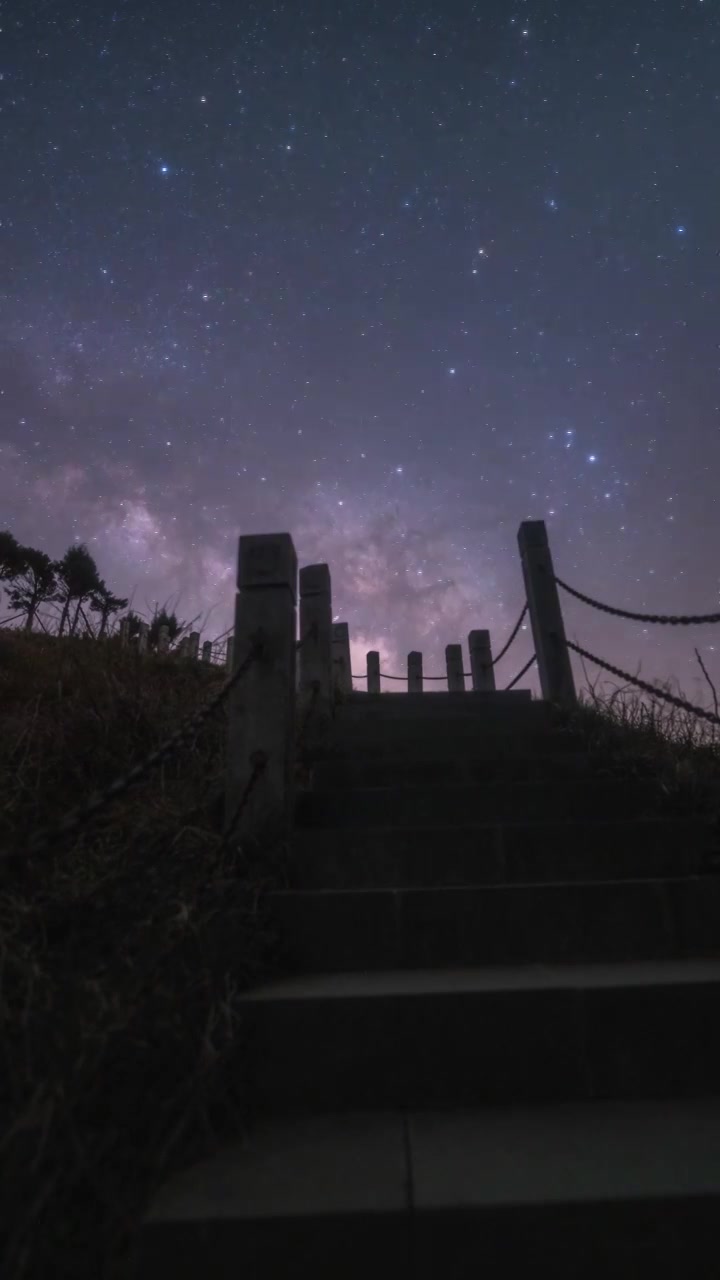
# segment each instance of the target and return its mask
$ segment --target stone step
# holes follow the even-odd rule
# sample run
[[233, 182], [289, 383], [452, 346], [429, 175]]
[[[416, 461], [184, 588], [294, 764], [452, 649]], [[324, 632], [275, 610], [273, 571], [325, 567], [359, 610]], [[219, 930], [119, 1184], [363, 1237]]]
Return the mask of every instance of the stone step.
[[450, 721], [473, 720], [485, 725], [552, 725], [558, 723], [558, 716], [554, 707], [547, 702], [520, 697], [516, 700], [509, 694], [504, 695], [507, 701], [488, 695], [469, 693], [463, 694], [433, 693], [416, 695], [381, 695], [375, 698], [366, 695], [337, 707], [335, 719], [337, 724], [355, 725], [369, 721], [380, 723], [397, 720], [404, 721], [424, 721], [438, 718]]
[[409, 722], [397, 720], [370, 723], [351, 727], [336, 725], [323, 753], [325, 758], [339, 761], [373, 759], [381, 761], [447, 760], [467, 755], [480, 760], [521, 756], [528, 758], [535, 754], [566, 754], [586, 751], [586, 738], [558, 728], [538, 726], [520, 730], [501, 726], [488, 726], [469, 718], [452, 721], [439, 717], [430, 723], [426, 721]]
[[720, 880], [694, 877], [687, 879], [626, 880], [505, 886], [472, 886], [414, 889], [275, 891], [266, 896], [269, 917], [280, 938], [278, 961], [288, 972], [299, 973], [546, 963], [563, 964], [720, 956]]
[[423, 787], [381, 787], [340, 790], [311, 790], [298, 795], [296, 807], [296, 821], [299, 826], [366, 829], [381, 826], [425, 826], [429, 828], [447, 828], [522, 818], [527, 821], [599, 818], [611, 814], [615, 819], [657, 817], [662, 792], [654, 781], [590, 781], [549, 781], [516, 783], [492, 780], [483, 784], [431, 785]]
[[352, 1109], [455, 1109], [478, 1105], [622, 1098], [695, 1097], [716, 1092], [720, 1078], [720, 959], [594, 965], [415, 970], [309, 975], [276, 979], [239, 996], [245, 1044], [238, 1082], [251, 1114]]
[[491, 708], [508, 708], [525, 707], [532, 702], [539, 703], [549, 709], [549, 704], [533, 698], [530, 690], [524, 689], [487, 691], [483, 692], [468, 689], [464, 692], [454, 693], [432, 687], [432, 683], [428, 681], [428, 687], [421, 693], [409, 693], [400, 685], [402, 692], [391, 693], [386, 690], [378, 694], [370, 694], [356, 689], [338, 709], [341, 715], [348, 709], [373, 707], [398, 712], [425, 710], [427, 697], [432, 699], [432, 710], [436, 711], [441, 707], [447, 707], [453, 710], [470, 710], [483, 712]]
[[516, 823], [429, 830], [423, 827], [390, 827], [361, 831], [342, 829], [296, 830], [293, 836], [287, 886], [299, 889], [339, 889], [493, 884], [694, 875], [704, 868], [707, 852], [717, 846], [718, 837], [708, 824], [698, 821], [673, 820], [645, 821], [599, 821]]
[[317, 763], [313, 770], [313, 786], [319, 790], [358, 788], [419, 786], [463, 783], [481, 786], [489, 782], [503, 781], [523, 782], [544, 780], [586, 778], [627, 778], [628, 770], [621, 765], [602, 764], [587, 752], [541, 752], [534, 755], [494, 756], [484, 759], [476, 755], [456, 752], [444, 756], [408, 759], [398, 756], [379, 758], [374, 753], [358, 758], [351, 754], [340, 757], [335, 754]]
[[716, 1220], [720, 1205], [720, 1099], [706, 1097], [692, 1100], [575, 1103], [537, 1107], [480, 1108], [452, 1113], [385, 1111], [278, 1118], [255, 1124], [243, 1138], [177, 1174], [160, 1192], [147, 1215], [135, 1243], [133, 1279], [222, 1280], [240, 1273], [254, 1280], [274, 1280], [302, 1272], [318, 1280], [365, 1280], [371, 1273], [406, 1280], [451, 1280], [488, 1274], [499, 1278], [535, 1274], [541, 1257], [544, 1273], [558, 1280], [675, 1280], [681, 1276], [710, 1280], [717, 1276]]

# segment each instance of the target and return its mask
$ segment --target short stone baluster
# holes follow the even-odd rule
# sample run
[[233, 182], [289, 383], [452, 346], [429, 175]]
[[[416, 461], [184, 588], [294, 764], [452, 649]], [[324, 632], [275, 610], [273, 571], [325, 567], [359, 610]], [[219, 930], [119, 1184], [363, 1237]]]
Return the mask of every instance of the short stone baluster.
[[130, 634], [130, 617], [125, 617], [121, 619], [118, 632], [121, 644], [124, 648], [129, 644]]
[[185, 657], [193, 661], [198, 661], [199, 639], [199, 632], [193, 631], [187, 635]]
[[490, 634], [488, 630], [474, 630], [469, 633], [468, 640], [472, 681], [473, 691], [495, 691], [496, 686], [491, 647]]
[[230, 672], [233, 668], [234, 637], [230, 636], [226, 641], [225, 662], [226, 671]]
[[445, 650], [448, 687], [448, 692], [465, 692], [465, 679], [464, 675], [462, 646], [459, 644], [447, 645]]
[[167, 626], [165, 624], [158, 629], [157, 649], [158, 653], [167, 653], [169, 649], [169, 631]]
[[554, 578], [554, 571], [545, 521], [522, 521], [518, 533], [518, 541], [542, 694], [545, 699], [567, 706], [575, 705], [577, 699], [557, 587]]
[[148, 633], [149, 629], [147, 623], [141, 620], [138, 625], [137, 649], [139, 653], [143, 654], [147, 653], [148, 643]]
[[408, 662], [407, 666], [408, 674], [408, 693], [423, 693], [423, 675], [422, 652], [414, 651], [408, 654]]
[[302, 567], [300, 571], [299, 688], [304, 728], [303, 737], [306, 746], [317, 741], [327, 729], [332, 713], [332, 644], [332, 611], [330, 570], [327, 564], [316, 564]]
[[[244, 831], [265, 842], [285, 839], [289, 831], [293, 804], [293, 780], [295, 749], [297, 559], [292, 539], [288, 533], [242, 536], [239, 540], [238, 572], [235, 614], [233, 671], [237, 671], [257, 641], [262, 645], [261, 655], [253, 660], [227, 696], [228, 740], [226, 775], [225, 831], [235, 838]], [[247, 790], [255, 775], [252, 791]]]
[[202, 661], [205, 665], [211, 663], [212, 657], [212, 640], [207, 640], [203, 642], [202, 649]]
[[380, 662], [380, 656], [378, 651], [371, 651], [367, 653], [367, 693], [379, 694], [381, 691]]
[[342, 697], [348, 696], [352, 691], [352, 678], [350, 660], [349, 626], [346, 622], [332, 623], [332, 647], [333, 681], [334, 693]]

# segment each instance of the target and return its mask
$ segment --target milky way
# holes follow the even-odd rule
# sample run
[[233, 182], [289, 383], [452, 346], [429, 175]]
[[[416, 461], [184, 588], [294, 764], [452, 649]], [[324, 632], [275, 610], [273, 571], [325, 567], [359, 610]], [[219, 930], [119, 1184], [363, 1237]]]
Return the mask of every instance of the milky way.
[[[716, 612], [719, 598], [720, 210], [720, 21], [710, 0], [400, 3], [105, 3], [55, 7], [28, 2], [7, 14], [0, 49], [0, 526], [58, 556], [73, 539], [87, 541], [108, 584], [142, 607], [174, 598], [184, 618], [202, 614], [210, 637], [230, 624], [237, 533], [291, 531], [301, 563], [330, 562], [336, 616], [350, 622], [356, 671], [367, 648], [379, 648], [386, 670], [402, 671], [409, 648], [424, 651], [426, 672], [442, 671], [444, 647], [487, 625], [499, 650], [525, 600], [515, 538], [523, 518], [546, 520], [558, 574], [590, 594], [626, 608], [665, 613]], [[694, 646], [720, 679], [713, 629], [653, 628], [612, 619], [564, 598], [567, 632], [588, 648], [651, 679], [675, 677], [693, 697], [702, 693]], [[506, 683], [532, 652], [524, 631], [497, 673]]]

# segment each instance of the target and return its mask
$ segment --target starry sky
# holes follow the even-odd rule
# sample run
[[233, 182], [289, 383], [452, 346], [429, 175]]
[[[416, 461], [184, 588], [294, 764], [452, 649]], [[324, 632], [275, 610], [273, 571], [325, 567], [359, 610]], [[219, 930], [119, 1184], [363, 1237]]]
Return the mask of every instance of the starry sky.
[[[73, 539], [88, 542], [107, 583], [142, 609], [171, 598], [184, 618], [202, 613], [208, 638], [231, 623], [237, 534], [290, 531], [301, 563], [330, 562], [335, 616], [350, 623], [354, 670], [363, 671], [365, 651], [379, 648], [384, 671], [403, 672], [409, 649], [423, 650], [426, 674], [442, 673], [444, 646], [488, 626], [497, 653], [525, 602], [516, 539], [522, 519], [546, 520], [558, 575], [601, 601], [653, 613], [719, 610], [720, 342], [720, 18], [715, 0], [405, 0], [137, 1], [9, 2], [0, 39], [0, 526], [57, 557]], [[688, 695], [708, 702], [693, 648], [720, 680], [718, 629], [651, 627], [607, 617], [564, 597], [566, 631], [580, 644], [652, 680], [675, 678]], [[525, 630], [497, 670], [499, 684], [509, 682], [533, 651]]]

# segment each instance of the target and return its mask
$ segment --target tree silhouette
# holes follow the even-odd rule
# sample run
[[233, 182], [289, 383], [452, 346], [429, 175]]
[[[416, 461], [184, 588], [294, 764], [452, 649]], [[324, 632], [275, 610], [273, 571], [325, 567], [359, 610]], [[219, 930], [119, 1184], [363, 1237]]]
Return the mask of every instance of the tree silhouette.
[[168, 613], [164, 607], [160, 611], [156, 608], [149, 630], [148, 637], [149, 647], [153, 648], [157, 647], [161, 627], [167, 627], [169, 639], [171, 644], [181, 635], [187, 624], [180, 622], [174, 613]]
[[104, 638], [109, 618], [119, 611], [126, 608], [128, 604], [128, 599], [117, 597], [111, 592], [104, 581], [100, 580], [98, 586], [90, 597], [90, 610], [100, 615], [100, 626], [98, 632], [98, 638]]
[[77, 602], [69, 633], [74, 636], [81, 605], [99, 590], [101, 583], [96, 563], [84, 544], [70, 545], [62, 559], [55, 566], [58, 579], [58, 588], [54, 597], [57, 602], [62, 602], [62, 610], [58, 632], [59, 636], [63, 634], [71, 604]]
[[22, 571], [23, 565], [23, 549], [11, 533], [6, 530], [0, 532], [0, 581], [10, 581]]
[[24, 630], [31, 631], [39, 605], [45, 601], [54, 599], [57, 586], [56, 565], [45, 552], [30, 547], [19, 547], [22, 564], [13, 574], [10, 580], [12, 584], [8, 592], [11, 607], [25, 617]]

